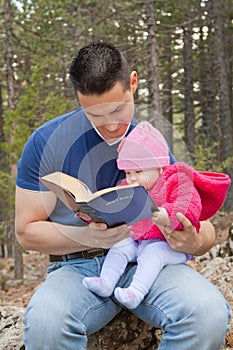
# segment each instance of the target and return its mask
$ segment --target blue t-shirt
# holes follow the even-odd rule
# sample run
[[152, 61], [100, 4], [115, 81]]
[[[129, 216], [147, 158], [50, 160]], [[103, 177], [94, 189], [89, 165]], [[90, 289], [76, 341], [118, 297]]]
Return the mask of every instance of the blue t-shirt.
[[[40, 177], [56, 171], [60, 171], [77, 178], [86, 183], [92, 192], [105, 188], [117, 185], [125, 176], [123, 171], [118, 169], [116, 160], [117, 156], [117, 149], [120, 142], [110, 145], [103, 140], [93, 127], [87, 118], [82, 108], [81, 108], [51, 120], [34, 131], [25, 146], [21, 157], [18, 163], [18, 170], [16, 184], [21, 188], [34, 191], [46, 191], [47, 189], [39, 180]], [[81, 219], [77, 217], [58, 200], [55, 208], [50, 216], [49, 220], [69, 225], [83, 225], [84, 223]], [[138, 122], [133, 119], [127, 133], [129, 133]], [[171, 154], [171, 163], [175, 162]]]

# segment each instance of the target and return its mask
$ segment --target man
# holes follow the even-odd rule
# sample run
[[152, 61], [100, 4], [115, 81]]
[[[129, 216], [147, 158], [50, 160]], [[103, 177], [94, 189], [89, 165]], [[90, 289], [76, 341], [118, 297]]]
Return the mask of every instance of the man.
[[[71, 63], [70, 74], [74, 89], [82, 108], [54, 119], [43, 125], [33, 133], [26, 145], [18, 165], [16, 196], [16, 233], [18, 241], [24, 248], [49, 254], [51, 263], [48, 269], [48, 276], [33, 296], [25, 314], [25, 344], [27, 350], [59, 349], [66, 350], [84, 350], [87, 346], [87, 337], [106, 325], [120, 312], [122, 307], [113, 297], [102, 298], [87, 290], [82, 284], [83, 277], [99, 274], [107, 249], [117, 242], [129, 236], [131, 230], [125, 225], [109, 229], [103, 224], [88, 224], [69, 210], [40, 184], [39, 177], [54, 171], [62, 171], [83, 180], [92, 191], [115, 185], [122, 179], [123, 175], [116, 167], [117, 148], [122, 137], [130, 132], [137, 122], [133, 118], [133, 97], [137, 87], [137, 72], [131, 72], [126, 61], [117, 48], [107, 43], [92, 43], [80, 50]], [[131, 311], [145, 322], [165, 330], [159, 349], [188, 350], [219, 350], [223, 344], [229, 317], [228, 306], [220, 292], [203, 277], [187, 265], [172, 265], [164, 268], [148, 294], [140, 305]], [[179, 217], [184, 227], [183, 231], [163, 232], [173, 249], [195, 255], [201, 255], [210, 249], [215, 241], [215, 232], [210, 222], [202, 222], [199, 234], [187, 219], [183, 216]], [[136, 267], [131, 263], [117, 285], [121, 287], [129, 285]]]

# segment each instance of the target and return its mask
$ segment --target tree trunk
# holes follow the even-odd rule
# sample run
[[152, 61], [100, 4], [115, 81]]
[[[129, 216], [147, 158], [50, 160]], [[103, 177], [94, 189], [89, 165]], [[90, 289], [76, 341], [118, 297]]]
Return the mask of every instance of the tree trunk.
[[[231, 112], [232, 100], [232, 88], [229, 89], [228, 70], [228, 65], [226, 51], [226, 43], [224, 23], [223, 17], [225, 0], [213, 0], [214, 28], [215, 32], [216, 52], [216, 57], [217, 73], [219, 82], [219, 111], [220, 115], [219, 117], [221, 133], [221, 138], [220, 147], [221, 151], [220, 154], [221, 158], [220, 161], [223, 162], [229, 158], [232, 161], [226, 163], [224, 167], [227, 173], [231, 175], [232, 179], [233, 169], [233, 164], [232, 160], [233, 152], [233, 125]], [[233, 200], [233, 185], [231, 185], [225, 204], [226, 208], [231, 209]]]
[[164, 79], [163, 93], [162, 108], [162, 114], [168, 121], [170, 126], [165, 134], [167, 142], [169, 143], [169, 146], [172, 153], [173, 151], [173, 101], [172, 92], [173, 88], [172, 69], [172, 55], [171, 44], [172, 46], [171, 39], [171, 35], [168, 35], [166, 39], [166, 49], [167, 47], [165, 54], [164, 59], [166, 66], [166, 71]]
[[159, 59], [157, 43], [156, 32], [155, 8], [154, 2], [150, 1], [147, 1], [146, 6], [147, 25], [148, 35], [148, 48], [149, 54], [148, 77], [148, 91], [149, 89], [148, 105], [151, 110], [161, 114], [162, 112], [160, 101], [159, 83], [160, 79], [159, 68]]
[[192, 28], [192, 24], [189, 22], [187, 24], [183, 29], [184, 35], [183, 60], [184, 66], [184, 84], [183, 82], [184, 90], [184, 113], [185, 117], [184, 122], [184, 134], [185, 143], [189, 151], [192, 162], [195, 164], [195, 155], [194, 155], [196, 139], [195, 130], [195, 118], [194, 107], [193, 84], [193, 74], [192, 41], [192, 35], [193, 33]]
[[203, 148], [208, 152], [209, 157], [205, 159], [205, 164], [208, 169], [213, 169], [213, 165], [218, 163], [218, 158], [219, 150], [218, 143], [214, 141], [219, 138], [220, 134], [218, 124], [218, 119], [216, 101], [216, 75], [214, 67], [213, 42], [213, 36], [211, 32], [211, 20], [209, 23], [210, 32], [207, 39], [204, 39], [202, 30], [201, 29], [200, 48], [200, 99], [200, 107], [202, 124], [201, 125], [201, 144]]
[[[13, 51], [12, 32], [13, 24], [12, 17], [11, 0], [5, 0], [5, 27], [6, 45], [5, 60], [7, 72], [7, 84], [8, 100], [9, 110], [14, 111], [16, 107], [15, 82], [14, 81], [13, 58]], [[17, 279], [23, 279], [23, 259], [21, 250], [15, 238], [15, 234], [12, 234], [11, 240], [14, 248], [13, 250], [14, 252], [15, 270]], [[12, 175], [15, 176], [16, 167], [13, 163], [11, 170]], [[12, 128], [15, 129], [15, 125], [12, 125]], [[11, 142], [13, 140], [8, 140]]]

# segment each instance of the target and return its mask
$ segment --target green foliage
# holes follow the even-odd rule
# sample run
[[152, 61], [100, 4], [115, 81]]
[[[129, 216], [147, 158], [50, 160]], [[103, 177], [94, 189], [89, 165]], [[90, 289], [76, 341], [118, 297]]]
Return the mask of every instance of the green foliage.
[[[1, 196], [9, 200], [9, 207], [13, 212], [14, 188], [14, 175], [10, 175], [12, 166], [17, 163], [25, 143], [34, 129], [46, 121], [72, 109], [77, 105], [68, 76], [70, 60], [81, 46], [93, 40], [107, 40], [117, 45], [124, 53], [133, 68], [139, 75], [139, 91], [137, 97], [137, 104], [146, 104], [148, 93], [148, 73], [151, 60], [148, 53], [148, 26], [146, 12], [147, 3], [135, 0], [129, 1], [117, 1], [109, 0], [106, 7], [106, 1], [80, 0], [75, 1], [67, 0], [20, 0], [12, 1], [13, 35], [14, 77], [16, 109], [8, 110], [7, 78], [5, 71], [4, 54], [0, 59], [1, 70], [3, 74], [2, 87], [5, 142], [0, 144], [1, 150], [5, 151], [7, 162], [9, 169], [1, 169], [0, 176]], [[208, 0], [183, 0], [179, 1], [167, 0], [154, 3], [159, 60], [158, 64], [161, 78], [160, 86], [163, 98], [168, 91], [172, 96], [172, 104], [167, 107], [172, 109], [174, 125], [182, 137], [186, 136], [184, 128], [185, 109], [184, 86], [184, 68], [183, 55], [183, 30], [188, 23], [192, 24], [193, 32], [192, 41], [193, 75], [195, 112], [197, 137], [195, 151], [196, 165], [199, 169], [221, 171], [232, 166], [232, 157], [228, 156], [223, 162], [217, 152], [219, 148], [220, 136], [212, 137], [215, 133], [213, 126], [219, 128], [216, 122], [219, 118], [219, 101], [218, 80], [215, 75], [216, 46], [213, 26], [214, 20], [211, 14], [212, 1]], [[226, 32], [232, 37], [232, 10], [229, 5], [233, 0], [223, 0]], [[6, 51], [4, 28], [4, 17], [2, 17], [0, 30], [2, 51]], [[183, 150], [179, 144], [180, 140], [175, 140], [178, 145], [177, 153], [181, 158]], [[172, 86], [168, 87], [169, 78]]]
[[0, 214], [0, 233], [2, 237], [3, 231], [1, 221], [7, 220], [9, 218], [14, 217], [14, 186], [15, 180], [14, 176], [7, 172], [0, 170], [0, 183], [1, 193]]
[[226, 159], [220, 163], [215, 154], [212, 147], [203, 147], [203, 146], [199, 144], [200, 145], [196, 145], [195, 152], [196, 165], [195, 165], [197, 169], [204, 171], [208, 171], [223, 172], [230, 167], [230, 166], [233, 162], [233, 156]]
[[30, 135], [36, 127], [60, 114], [65, 113], [69, 106], [67, 100], [64, 96], [56, 95], [53, 91], [49, 92], [47, 96], [42, 99], [40, 98], [41, 92], [37, 85], [30, 85], [24, 89], [23, 93], [18, 100], [17, 107], [14, 111], [5, 111], [4, 116], [5, 121], [4, 126], [5, 134], [8, 135], [8, 141], [3, 144], [4, 149], [9, 153], [10, 163], [16, 163], [19, 158], [25, 143]]

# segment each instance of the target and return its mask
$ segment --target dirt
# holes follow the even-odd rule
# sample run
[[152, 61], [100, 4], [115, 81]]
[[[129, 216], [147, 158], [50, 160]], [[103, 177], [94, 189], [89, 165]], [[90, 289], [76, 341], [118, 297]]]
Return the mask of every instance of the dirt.
[[46, 269], [48, 265], [48, 256], [37, 252], [31, 252], [23, 254], [24, 268], [24, 280], [14, 280], [14, 262], [12, 258], [0, 258], [0, 280], [1, 284], [0, 295], [1, 304], [5, 306], [6, 305], [24, 307], [27, 305], [29, 300], [34, 292], [36, 287], [43, 281], [46, 273]]

